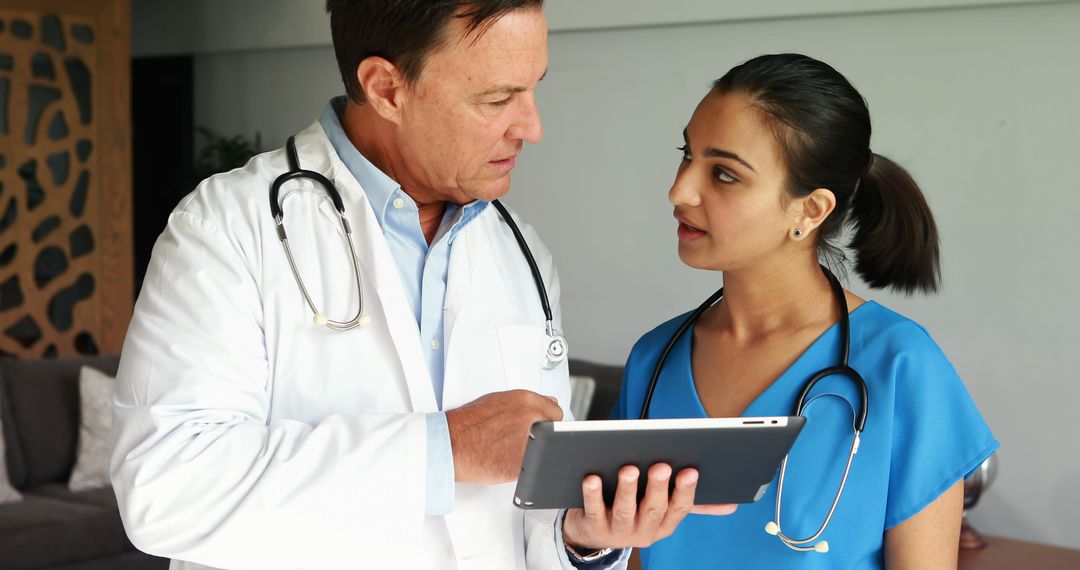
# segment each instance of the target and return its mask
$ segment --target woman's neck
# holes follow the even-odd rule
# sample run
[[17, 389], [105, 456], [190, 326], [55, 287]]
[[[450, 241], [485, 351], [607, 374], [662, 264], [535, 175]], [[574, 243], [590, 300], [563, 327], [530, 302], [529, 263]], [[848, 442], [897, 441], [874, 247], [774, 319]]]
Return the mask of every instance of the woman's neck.
[[720, 327], [740, 341], [752, 342], [786, 330], [793, 331], [834, 317], [838, 309], [829, 284], [816, 259], [809, 256], [805, 259], [724, 272], [724, 296], [721, 302], [710, 311], [709, 324]]

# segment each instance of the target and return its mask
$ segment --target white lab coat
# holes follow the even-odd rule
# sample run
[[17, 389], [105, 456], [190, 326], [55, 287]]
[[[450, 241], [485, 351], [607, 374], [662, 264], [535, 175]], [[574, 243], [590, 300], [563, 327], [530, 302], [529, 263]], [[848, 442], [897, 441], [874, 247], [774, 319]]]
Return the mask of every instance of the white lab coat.
[[[558, 568], [552, 511], [523, 512], [512, 506], [513, 484], [494, 486], [457, 485], [453, 512], [444, 517], [426, 517], [427, 413], [438, 410], [415, 317], [407, 302], [395, 263], [363, 190], [334, 151], [318, 122], [296, 136], [301, 167], [325, 174], [341, 192], [351, 227], [372, 326], [339, 333], [315, 325], [290, 270], [268, 208], [270, 182], [289, 169], [283, 149], [257, 156], [244, 167], [209, 179], [178, 205], [156, 245], [123, 350], [115, 401], [115, 447], [110, 472], [127, 532], [139, 549], [174, 559], [173, 568]], [[490, 206], [457, 236], [451, 253], [445, 303], [445, 409], [457, 407], [490, 392], [521, 388], [555, 396], [569, 417], [570, 390], [566, 363], [551, 371], [541, 370], [544, 319], [531, 273], [508, 226]], [[287, 183], [282, 199], [286, 226], [297, 264], [317, 306], [333, 319], [344, 320], [356, 312], [357, 294], [343, 233], [329, 199], [309, 181]], [[545, 281], [558, 327], [560, 287], [550, 255], [530, 226], [521, 225]]]

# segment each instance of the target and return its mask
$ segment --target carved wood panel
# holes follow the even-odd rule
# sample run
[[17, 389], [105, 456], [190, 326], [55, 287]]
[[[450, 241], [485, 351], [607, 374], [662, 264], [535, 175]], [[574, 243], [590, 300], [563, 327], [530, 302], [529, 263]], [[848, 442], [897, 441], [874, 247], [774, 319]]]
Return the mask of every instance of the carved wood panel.
[[0, 0], [0, 353], [21, 356], [67, 356], [79, 354], [119, 353], [133, 305], [131, 221], [129, 72], [129, 0]]

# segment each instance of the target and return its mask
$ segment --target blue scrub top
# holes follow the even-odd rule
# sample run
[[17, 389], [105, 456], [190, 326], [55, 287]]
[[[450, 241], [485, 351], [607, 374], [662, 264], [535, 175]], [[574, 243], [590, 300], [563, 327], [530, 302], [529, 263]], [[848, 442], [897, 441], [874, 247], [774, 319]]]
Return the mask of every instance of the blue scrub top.
[[[851, 313], [851, 366], [861, 373], [868, 385], [869, 408], [867, 422], [841, 500], [822, 539], [829, 541], [830, 553], [795, 552], [764, 531], [765, 524], [775, 519], [776, 477], [760, 501], [743, 505], [731, 516], [689, 515], [673, 535], [640, 552], [644, 568], [798, 568], [802, 569], [883, 568], [883, 533], [916, 514], [991, 455], [999, 446], [949, 361], [922, 326], [874, 302], [867, 302]], [[808, 421], [790, 453], [784, 491], [782, 530], [789, 536], [807, 538], [819, 529], [838, 488], [853, 435], [853, 407], [858, 405], [858, 392], [851, 381], [835, 376], [818, 382], [803, 413]], [[839, 363], [840, 331], [836, 324], [815, 341], [797, 361], [749, 405], [744, 416], [780, 416], [793, 414], [795, 402], [808, 379], [816, 372]], [[650, 409], [649, 418], [687, 418], [708, 417], [695, 389], [691, 366], [692, 328], [676, 343], [660, 377]], [[689, 313], [662, 324], [641, 338], [633, 349], [625, 369], [621, 396], [612, 415], [617, 418], [638, 419], [647, 384], [662, 349]]]

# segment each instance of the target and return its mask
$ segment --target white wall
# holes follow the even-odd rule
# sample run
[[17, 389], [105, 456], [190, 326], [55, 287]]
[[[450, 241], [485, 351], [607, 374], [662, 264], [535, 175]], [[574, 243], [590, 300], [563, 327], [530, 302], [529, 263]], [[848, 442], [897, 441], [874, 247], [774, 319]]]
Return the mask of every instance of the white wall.
[[[925, 323], [952, 359], [1003, 445], [999, 479], [972, 517], [978, 528], [998, 534], [1080, 548], [1080, 439], [1072, 422], [1080, 395], [1080, 373], [1072, 358], [1080, 344], [1080, 304], [1074, 296], [1080, 277], [1080, 255], [1076, 250], [1080, 189], [1075, 171], [1079, 153], [1080, 114], [1075, 103], [1080, 87], [1080, 3], [1015, 3], [1009, 6], [835, 14], [842, 8], [880, 7], [888, 3], [827, 1], [822, 16], [803, 17], [794, 2], [766, 2], [763, 9], [780, 6], [785, 17], [724, 22], [714, 2], [695, 2], [698, 17], [711, 23], [632, 27], [638, 23], [694, 20], [694, 12], [667, 21], [655, 2], [626, 0], [611, 18], [619, 29], [572, 31], [571, 4], [551, 1], [552, 34], [550, 72], [539, 93], [548, 139], [523, 154], [508, 201], [537, 227], [556, 256], [563, 276], [565, 325], [575, 356], [620, 363], [636, 337], [657, 323], [692, 306], [719, 284], [717, 276], [683, 268], [675, 255], [674, 223], [665, 196], [677, 163], [681, 129], [710, 82], [736, 63], [763, 52], [799, 50], [830, 62], [847, 75], [868, 99], [875, 122], [874, 150], [906, 164], [922, 184], [937, 217], [943, 239], [946, 291], [935, 297], [906, 299], [853, 287]], [[209, 50], [197, 59], [197, 121], [231, 134], [260, 132], [275, 145], [316, 117], [328, 97], [341, 91], [331, 48], [317, 47], [227, 52]], [[613, 2], [575, 0], [587, 29], [602, 27], [604, 12], [585, 13]]]

